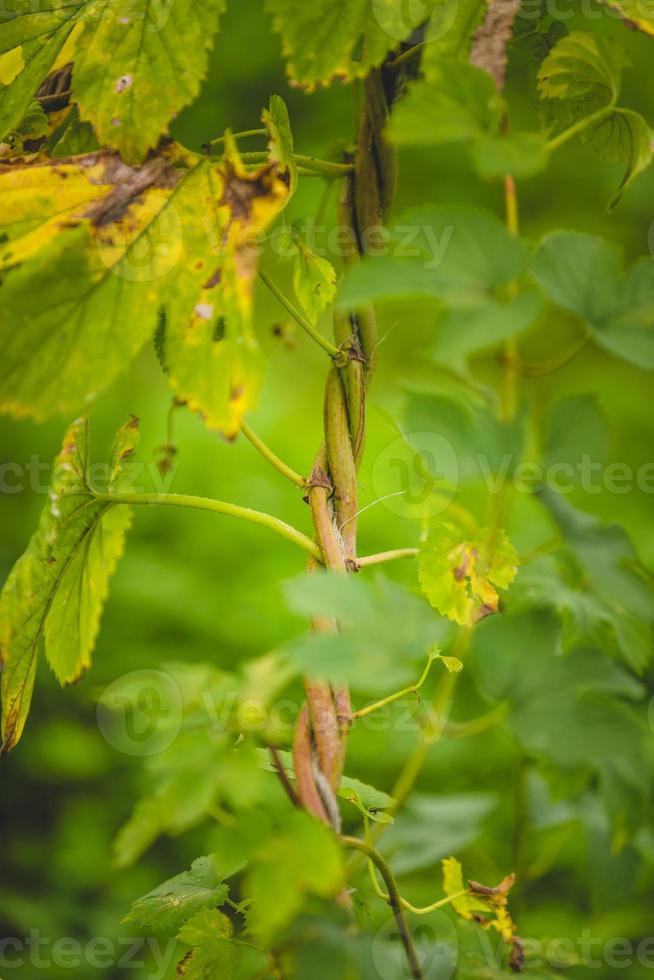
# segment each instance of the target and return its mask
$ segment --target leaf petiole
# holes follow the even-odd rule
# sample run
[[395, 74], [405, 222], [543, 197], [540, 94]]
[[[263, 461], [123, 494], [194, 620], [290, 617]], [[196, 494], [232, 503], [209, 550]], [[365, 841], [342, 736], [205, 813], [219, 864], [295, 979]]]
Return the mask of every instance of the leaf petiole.
[[299, 474], [281, 460], [242, 419], [240, 426], [241, 431], [255, 449], [279, 472], [289, 480], [301, 489], [305, 489], [307, 480]]
[[356, 560], [358, 568], [379, 564], [398, 559], [410, 558], [414, 558], [419, 554], [419, 549], [414, 547], [408, 547], [406, 548], [394, 549], [374, 554], [368, 556], [358, 557]]
[[211, 498], [181, 494], [151, 493], [92, 493], [97, 501], [114, 504], [145, 505], [155, 506], [164, 505], [203, 510], [237, 518], [269, 528], [299, 546], [322, 564], [322, 555], [318, 546], [314, 541], [302, 532], [278, 518], [264, 512]]
[[352, 716], [353, 721], [369, 715], [378, 710], [408, 695], [417, 693], [425, 682], [429, 674], [432, 664], [439, 656], [430, 653], [427, 664], [419, 680], [415, 683], [382, 699], [354, 712]]
[[341, 350], [325, 338], [320, 333], [310, 322], [291, 302], [263, 270], [259, 268], [259, 276], [280, 303], [295, 320], [300, 327], [320, 346], [334, 359], [339, 359], [343, 356]]
[[598, 122], [612, 114], [615, 110], [615, 105], [612, 103], [583, 118], [546, 143], [546, 148], [549, 152], [553, 152], [582, 132], [588, 127]]

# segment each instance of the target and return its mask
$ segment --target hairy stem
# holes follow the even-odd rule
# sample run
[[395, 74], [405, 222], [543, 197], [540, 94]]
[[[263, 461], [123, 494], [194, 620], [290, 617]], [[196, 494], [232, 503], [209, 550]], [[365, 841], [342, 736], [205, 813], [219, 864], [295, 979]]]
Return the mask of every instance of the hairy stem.
[[322, 563], [322, 554], [315, 541], [291, 525], [265, 512], [210, 498], [181, 494], [153, 493], [92, 493], [96, 500], [114, 504], [162, 506], [170, 506], [207, 511], [240, 519], [269, 528], [299, 546], [317, 561]]

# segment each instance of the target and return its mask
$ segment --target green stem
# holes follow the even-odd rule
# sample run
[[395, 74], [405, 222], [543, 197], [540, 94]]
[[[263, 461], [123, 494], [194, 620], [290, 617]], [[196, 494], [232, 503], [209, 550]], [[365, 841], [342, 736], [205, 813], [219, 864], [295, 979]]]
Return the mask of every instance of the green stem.
[[[307, 170], [322, 176], [338, 178], [344, 176], [351, 172], [353, 168], [352, 164], [333, 162], [335, 161], [327, 161], [300, 154], [294, 154], [294, 159], [297, 165]], [[266, 162], [269, 158], [269, 154], [265, 151], [242, 152], [241, 159], [245, 162]]]
[[550, 152], [554, 152], [570, 140], [582, 132], [588, 127], [600, 121], [614, 112], [615, 108], [613, 103], [600, 109], [586, 117], [580, 120], [546, 143], [546, 149]]
[[467, 738], [481, 733], [489, 729], [503, 720], [507, 716], [509, 708], [508, 702], [502, 702], [483, 715], [465, 722], [445, 722], [443, 725], [443, 733], [449, 737], [458, 738]]
[[306, 169], [325, 176], [342, 177], [349, 173], [353, 170], [353, 165], [348, 163], [342, 163], [331, 161], [326, 161], [309, 156], [300, 154], [294, 154], [294, 158], [297, 164]]
[[361, 718], [371, 714], [383, 707], [411, 694], [416, 694], [426, 681], [432, 665], [436, 657], [430, 655], [426, 666], [420, 678], [416, 683], [405, 688], [354, 712], [352, 716], [353, 720]]
[[387, 68], [394, 70], [400, 67], [421, 53], [427, 42], [423, 41], [406, 50], [386, 65]]
[[344, 836], [340, 838], [344, 845], [357, 850], [368, 858], [378, 869], [388, 890], [388, 895], [386, 899], [393, 911], [396, 923], [410, 967], [411, 975], [414, 980], [424, 980], [424, 976], [418, 961], [414, 943], [403, 912], [401, 897], [391, 869], [381, 854], [371, 845], [357, 838]]
[[414, 547], [406, 547], [408, 548], [394, 549], [367, 556], [356, 558], [358, 567], [364, 567], [379, 564], [398, 559], [418, 557], [419, 549]]
[[[470, 894], [470, 889], [464, 889], [451, 895], [446, 896], [427, 906], [416, 906], [400, 895], [399, 898], [402, 908], [416, 915], [420, 916], [429, 914], [438, 909], [446, 906], [459, 898]], [[367, 861], [372, 886], [375, 893], [378, 897], [387, 902], [389, 901], [389, 895], [383, 892], [378, 883], [374, 865], [370, 859]]]
[[278, 518], [263, 512], [238, 505], [210, 498], [181, 494], [151, 493], [92, 493], [97, 501], [115, 504], [138, 505], [166, 505], [191, 509], [198, 509], [242, 519], [252, 523], [267, 527], [296, 544], [322, 564], [322, 555], [316, 543], [302, 532]]
[[279, 288], [262, 269], [259, 269], [259, 276], [280, 303], [295, 320], [302, 329], [334, 359], [340, 359], [342, 356], [342, 352], [328, 340], [320, 334], [318, 330], [300, 313]]
[[212, 149], [212, 147], [224, 144], [228, 138], [235, 139], [244, 138], [252, 136], [267, 135], [267, 130], [263, 128], [252, 129], [239, 132], [220, 137], [210, 140], [205, 145]]
[[[501, 394], [501, 403], [503, 419], [508, 421], [514, 417], [517, 407], [517, 390], [518, 374], [515, 362], [517, 358], [517, 344], [515, 338], [510, 338], [505, 345], [505, 366]], [[504, 179], [506, 223], [507, 229], [512, 236], [517, 237], [519, 233], [519, 214], [515, 180], [509, 173]], [[514, 298], [517, 294], [517, 288], [516, 283], [512, 282], [509, 287], [509, 294]]]
[[306, 480], [278, 457], [256, 434], [244, 421], [241, 421], [240, 428], [242, 433], [259, 453], [279, 472], [298, 487], [302, 489], [306, 488]]

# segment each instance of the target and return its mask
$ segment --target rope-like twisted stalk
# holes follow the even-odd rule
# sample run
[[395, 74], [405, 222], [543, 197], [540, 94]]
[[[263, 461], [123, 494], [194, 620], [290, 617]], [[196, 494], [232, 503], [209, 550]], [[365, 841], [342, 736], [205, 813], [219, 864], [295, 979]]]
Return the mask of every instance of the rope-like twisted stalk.
[[[327, 569], [345, 574], [356, 570], [357, 502], [357, 471], [364, 449], [366, 392], [378, 341], [375, 312], [370, 307], [347, 315], [334, 313], [334, 336], [343, 357], [333, 360], [327, 379], [324, 398], [324, 441], [315, 459], [307, 494], [317, 541]], [[303, 806], [324, 822], [340, 831], [340, 819], [336, 796], [343, 771], [352, 716], [349, 690], [309, 678], [305, 680], [306, 702], [298, 717], [293, 750], [298, 797]], [[360, 117], [353, 171], [345, 181], [340, 203], [340, 221], [349, 234], [351, 261], [357, 261], [365, 246], [365, 232], [382, 224], [395, 188], [395, 156], [384, 135], [390, 100], [385, 92], [382, 71], [374, 71], [364, 82], [365, 98]], [[335, 631], [337, 624], [327, 620], [314, 620], [311, 628], [321, 631]], [[309, 568], [317, 571], [319, 564], [312, 559]]]

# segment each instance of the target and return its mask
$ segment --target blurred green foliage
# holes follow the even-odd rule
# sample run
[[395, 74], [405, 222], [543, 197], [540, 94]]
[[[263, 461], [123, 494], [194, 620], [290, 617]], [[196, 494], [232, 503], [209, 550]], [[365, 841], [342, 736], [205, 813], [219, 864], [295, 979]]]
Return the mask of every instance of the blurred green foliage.
[[[428, 904], [439, 893], [438, 861], [455, 850], [472, 878], [494, 882], [513, 869], [518, 875], [513, 911], [522, 935], [550, 944], [548, 969], [569, 976], [644, 980], [654, 967], [654, 939], [642, 965], [620, 957], [619, 937], [636, 945], [650, 935], [654, 885], [654, 705], [651, 666], [639, 677], [591, 647], [561, 656], [559, 624], [547, 609], [520, 611], [521, 577], [509, 617], [489, 620], [478, 627], [447, 718], [452, 727], [430, 748], [408, 807], [380, 843], [414, 904]], [[144, 788], [144, 760], [110, 744], [96, 722], [96, 704], [106, 686], [134, 670], [160, 670], [165, 664], [204, 664], [238, 674], [253, 659], [304, 632], [305, 617], [288, 609], [283, 584], [301, 571], [302, 558], [291, 545], [260, 529], [201, 512], [138, 509], [126, 553], [114, 578], [91, 671], [76, 687], [62, 691], [42, 661], [30, 721], [19, 750], [2, 760], [0, 935], [76, 938], [82, 945], [104, 936], [123, 954], [139, 930], [119, 922], [135, 899], [189, 868], [198, 855], [236, 852], [248, 835], [260, 839], [258, 804], [268, 798], [277, 846], [298, 859], [279, 822], [287, 802], [272, 777], [241, 785], [238, 771], [225, 775], [227, 807], [238, 797], [245, 810], [239, 834], [217, 814], [157, 840], [136, 864], [118, 871], [112, 862], [112, 843]], [[258, 1], [245, 0], [227, 12], [199, 98], [175, 120], [172, 134], [194, 149], [224, 131], [255, 127], [272, 91], [288, 101], [298, 153], [325, 155], [355, 134], [357, 90], [339, 85], [306, 96], [286, 83], [277, 40]], [[368, 442], [360, 479], [360, 526], [360, 554], [418, 544], [422, 523], [381, 498], [398, 487], [379, 462], [399, 434], [394, 420], [419, 411], [418, 398], [404, 416], [407, 389], [443, 399], [459, 387], [423, 355], [434, 344], [435, 316], [428, 300], [387, 304], [380, 310], [383, 341], [370, 397]], [[596, 159], [584, 145], [571, 144], [553, 158], [547, 170], [519, 183], [521, 231], [532, 242], [555, 226], [600, 235], [622, 246], [629, 260], [647, 253], [653, 238], [654, 170], [636, 180], [612, 214], [603, 211], [621, 177], [619, 166]], [[324, 354], [295, 330], [267, 291], [257, 289], [256, 328], [268, 359], [266, 385], [251, 424], [296, 470], [305, 474], [320, 439]], [[589, 347], [557, 373], [522, 381], [521, 400], [544, 420], [558, 397], [590, 395], [611, 425], [606, 457], [637, 470], [652, 460], [651, 376], [595, 347]], [[298, 525], [298, 490], [280, 479], [242, 438], [228, 444], [206, 430], [199, 419], [180, 409], [172, 415], [174, 455], [169, 490], [214, 496], [267, 510]], [[23, 550], [43, 504], [47, 474], [38, 469], [58, 452], [63, 424], [1, 420], [1, 460], [19, 465], [22, 475], [0, 495], [2, 577]], [[297, 977], [306, 978], [404, 976], [383, 905], [359, 876], [377, 947], [344, 932], [345, 913], [337, 910], [312, 924], [313, 945], [291, 954]], [[167, 432], [170, 393], [150, 348], [91, 410], [97, 459], [101, 459], [128, 411], [141, 418], [144, 487], [151, 490]], [[479, 180], [460, 147], [402, 149], [396, 213], [424, 203], [480, 205], [502, 214], [502, 182]], [[388, 792], [419, 736], [414, 714], [403, 704], [353, 730], [346, 772]], [[582, 511], [625, 526], [645, 567], [654, 569], [654, 529], [651, 494], [635, 486], [623, 494], [577, 488], [568, 499]], [[623, 101], [654, 120], [654, 89], [642, 83], [651, 75], [652, 40], [599, 15], [591, 28], [620, 36], [634, 67], [624, 73]], [[551, 531], [544, 514], [528, 495], [516, 494], [508, 532], [521, 556], [538, 547]], [[538, 362], [549, 357], [575, 335], [572, 318], [558, 311], [521, 340], [521, 356]], [[529, 121], [536, 72], [526, 45], [515, 45], [507, 96], [516, 121]], [[185, 805], [213, 763], [192, 738], [177, 745], [178, 760], [162, 757], [198, 782], [179, 789]], [[290, 205], [290, 219], [316, 214], [323, 183], [306, 179]], [[504, 720], [485, 732], [458, 738], [457, 725], [482, 715], [499, 702], [510, 703]], [[47, 966], [47, 977], [124, 977], [115, 957], [105, 968]], [[147, 945], [135, 952], [139, 976], [173, 977], [182, 946], [163, 971]], [[424, 919], [425, 945], [452, 936], [449, 916], [439, 911]], [[502, 367], [491, 353], [473, 361], [476, 380], [497, 385]], [[417, 591], [414, 564], [396, 563], [387, 574]], [[463, 487], [456, 500], [480, 515], [484, 503], [476, 486]], [[594, 430], [583, 413], [567, 416], [595, 452]], [[284, 889], [288, 882], [267, 881], [261, 856], [252, 889]], [[263, 264], [290, 286], [290, 270], [267, 254]], [[39, 975], [30, 963], [19, 969], [0, 968], [3, 979]], [[461, 953], [479, 942], [468, 927], [458, 934]], [[443, 676], [434, 670], [422, 694], [426, 702]], [[346, 826], [360, 828], [358, 809], [346, 806]], [[313, 827], [306, 831], [306, 855], [318, 854]], [[284, 694], [299, 704], [302, 690], [296, 678]], [[379, 696], [385, 678], [377, 676], [364, 694]], [[590, 557], [591, 574], [607, 567], [602, 555]], [[451, 653], [451, 632], [442, 630], [441, 650]], [[585, 29], [584, 16], [575, 11], [568, 25]], [[546, 567], [542, 594], [553, 599]], [[334, 192], [324, 213], [335, 221]], [[400, 669], [386, 687], [408, 679]], [[579, 965], [589, 954], [596, 967]]]

